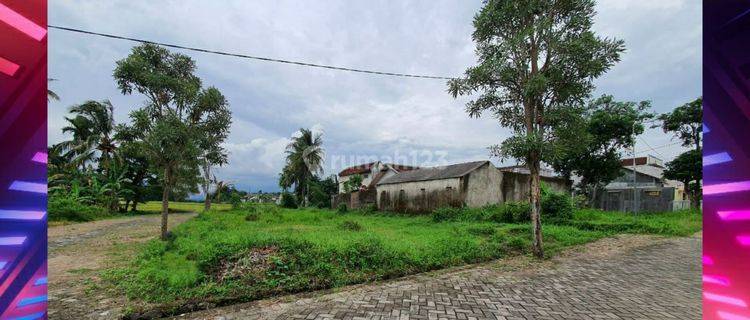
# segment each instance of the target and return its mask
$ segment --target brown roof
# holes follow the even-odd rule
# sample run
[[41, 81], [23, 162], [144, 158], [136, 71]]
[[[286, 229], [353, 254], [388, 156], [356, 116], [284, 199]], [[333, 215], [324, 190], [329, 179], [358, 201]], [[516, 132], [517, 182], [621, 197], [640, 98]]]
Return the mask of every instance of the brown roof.
[[363, 165], [354, 166], [346, 168], [343, 170], [338, 174], [340, 177], [347, 176], [355, 174], [361, 174], [370, 172], [372, 167], [375, 163], [376, 162], [371, 162], [373, 163], [361, 164]]
[[378, 185], [422, 181], [446, 179], [461, 177], [490, 162], [485, 160], [486, 161], [479, 161], [456, 164], [452, 165], [427, 168], [421, 168], [414, 170], [401, 172], [395, 175], [382, 180]]
[[[365, 164], [359, 165], [346, 168], [339, 173], [339, 177], [349, 176], [349, 175], [369, 173], [376, 162], [372, 162]], [[417, 169], [420, 167], [395, 164], [384, 164], [389, 166], [399, 172]]]

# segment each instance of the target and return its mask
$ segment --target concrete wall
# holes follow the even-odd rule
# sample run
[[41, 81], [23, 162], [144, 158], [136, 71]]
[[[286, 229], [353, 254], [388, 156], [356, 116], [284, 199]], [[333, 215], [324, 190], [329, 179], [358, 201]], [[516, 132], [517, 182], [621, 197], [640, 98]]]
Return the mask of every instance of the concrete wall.
[[428, 212], [440, 207], [451, 206], [462, 206], [465, 199], [465, 195], [462, 191], [462, 179], [458, 178], [450, 178], [452, 179], [433, 180], [380, 185], [377, 186], [377, 204], [379, 210], [403, 212]]
[[[637, 188], [638, 195], [638, 199], [637, 203], [639, 212], [657, 212], [672, 211], [674, 208], [674, 188], [670, 187], [649, 187], [647, 188]], [[611, 211], [632, 212], [634, 208], [634, 191], [631, 187], [626, 189], [613, 189], [605, 190], [599, 193], [595, 202], [596, 207], [603, 210]]]
[[[530, 177], [528, 174], [509, 172], [503, 172], [502, 189], [502, 198], [504, 202], [528, 202], [530, 185]], [[563, 179], [555, 178], [542, 177], [541, 181], [550, 188], [553, 192], [570, 194], [570, 189], [569, 182]]]
[[331, 206], [334, 210], [338, 207], [340, 203], [345, 203], [349, 209], [357, 209], [369, 204], [376, 204], [377, 191], [373, 188], [374, 189], [369, 189], [363, 192], [357, 191], [349, 193], [340, 193], [332, 196], [331, 201]]
[[473, 171], [467, 177], [467, 182], [465, 204], [470, 207], [480, 207], [489, 204], [497, 204], [503, 201], [502, 187], [503, 175], [501, 171], [496, 168], [491, 164], [487, 164]]

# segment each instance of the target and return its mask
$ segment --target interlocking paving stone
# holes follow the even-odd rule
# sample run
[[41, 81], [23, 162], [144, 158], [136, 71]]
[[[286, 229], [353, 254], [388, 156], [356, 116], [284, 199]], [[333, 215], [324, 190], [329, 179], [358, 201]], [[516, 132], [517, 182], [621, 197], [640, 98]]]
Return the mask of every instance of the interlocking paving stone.
[[398, 281], [369, 286], [362, 290], [346, 291], [308, 299], [303, 303], [291, 303], [279, 309], [257, 306], [239, 310], [216, 311], [197, 317], [186, 315], [177, 319], [451, 319], [490, 319], [513, 320], [548, 319], [552, 320], [647, 319], [701, 319], [701, 268], [700, 263], [701, 237], [671, 239], [618, 254], [597, 258], [569, 259], [557, 267], [525, 274], [519, 274], [497, 271], [489, 265], [482, 265], [458, 272], [435, 276], [427, 279]]

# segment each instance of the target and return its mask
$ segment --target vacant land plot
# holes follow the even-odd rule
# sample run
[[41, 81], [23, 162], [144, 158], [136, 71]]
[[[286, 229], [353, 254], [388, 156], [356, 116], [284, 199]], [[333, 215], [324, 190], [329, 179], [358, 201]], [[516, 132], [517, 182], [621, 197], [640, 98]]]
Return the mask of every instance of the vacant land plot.
[[[169, 202], [169, 212], [199, 212], [203, 211], [204, 207], [204, 203], [200, 202]], [[145, 203], [138, 206], [138, 211], [146, 213], [160, 213], [162, 204], [160, 201], [149, 201]], [[212, 210], [216, 210], [220, 211], [227, 210], [231, 208], [231, 204], [221, 203], [212, 203], [211, 206]]]
[[[203, 213], [176, 228], [170, 241], [164, 242], [155, 240], [146, 244], [137, 258], [129, 267], [113, 269], [105, 274], [106, 278], [135, 302], [147, 303], [150, 308], [158, 308], [167, 313], [250, 300], [285, 293], [314, 290], [395, 277], [448, 267], [490, 260], [512, 255], [525, 254], [530, 246], [529, 224], [508, 224], [480, 221], [450, 221], [436, 222], [429, 216], [411, 216], [357, 212], [342, 213], [320, 209], [291, 210], [268, 206], [251, 206], [243, 209]], [[628, 214], [593, 211], [578, 211], [572, 219], [545, 224], [543, 231], [547, 253], [551, 255], [566, 247], [585, 243], [617, 233], [642, 233], [681, 236], [691, 235], [702, 227], [700, 213], [691, 211], [633, 216]]]

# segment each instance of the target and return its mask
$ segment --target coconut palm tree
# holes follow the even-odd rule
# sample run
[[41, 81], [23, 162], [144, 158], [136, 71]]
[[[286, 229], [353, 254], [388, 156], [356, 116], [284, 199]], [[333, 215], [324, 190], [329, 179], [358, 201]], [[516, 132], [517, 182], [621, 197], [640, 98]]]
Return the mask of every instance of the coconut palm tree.
[[[59, 101], [60, 99], [60, 97], [53, 91], [49, 89], [47, 89], [47, 94], [48, 102], [51, 100]], [[48, 78], [48, 83], [51, 82], [55, 81], [58, 79]]]
[[100, 102], [91, 100], [79, 105], [72, 106], [69, 112], [76, 117], [66, 117], [65, 119], [69, 124], [61, 129], [65, 133], [69, 133], [73, 135], [73, 139], [62, 143], [61, 145], [66, 152], [70, 152], [74, 155], [73, 161], [83, 168], [87, 162], [94, 161], [97, 150], [100, 154], [99, 163], [101, 169], [106, 169], [109, 165], [115, 146], [112, 136], [114, 129], [113, 106], [107, 99]]
[[324, 151], [322, 147], [322, 134], [318, 133], [313, 133], [310, 129], [301, 128], [298, 135], [294, 136], [286, 148], [286, 165], [283, 171], [282, 175], [284, 179], [283, 183], [289, 186], [295, 184], [295, 192], [298, 198], [303, 200], [303, 204], [307, 207], [308, 203], [309, 181], [312, 176], [323, 172], [322, 167], [324, 155]]

